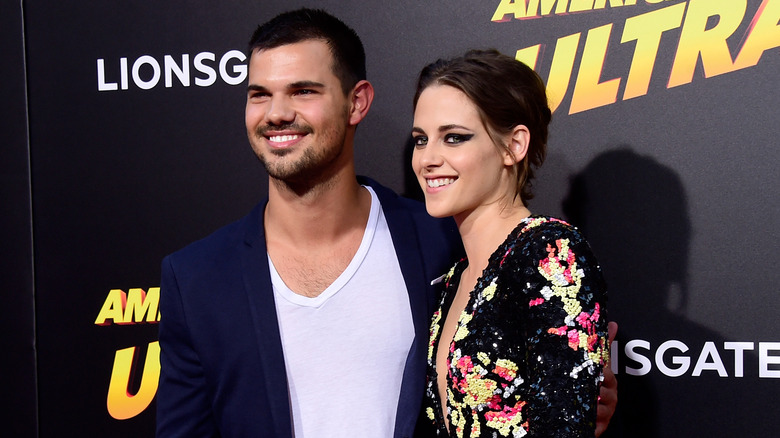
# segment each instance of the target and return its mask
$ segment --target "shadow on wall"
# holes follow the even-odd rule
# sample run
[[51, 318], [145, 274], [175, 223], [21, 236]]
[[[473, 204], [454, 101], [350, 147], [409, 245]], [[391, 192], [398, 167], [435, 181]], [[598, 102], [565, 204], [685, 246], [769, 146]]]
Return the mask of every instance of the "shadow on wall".
[[[617, 320], [620, 325], [618, 343], [623, 346], [627, 336], [636, 337], [644, 325], [635, 323], [646, 321], [648, 313], [655, 317], [669, 313], [667, 305], [673, 290], [676, 295], [676, 309], [683, 315], [687, 302], [686, 276], [690, 227], [683, 188], [678, 176], [649, 157], [641, 157], [626, 147], [601, 154], [571, 181], [570, 191], [563, 203], [563, 211], [568, 220], [583, 230], [603, 267], [610, 293], [608, 306], [610, 319]], [[618, 369], [621, 411], [616, 419], [624, 433], [615, 436], [659, 436], [657, 422], [658, 392], [646, 379], [625, 380]], [[618, 425], [614, 420], [611, 429]]]
[[[744, 379], [736, 376], [734, 351], [724, 351], [724, 338], [712, 330], [687, 319], [689, 250], [692, 231], [684, 188], [678, 175], [652, 158], [636, 154], [627, 145], [599, 155], [580, 173], [572, 179], [569, 193], [563, 204], [563, 211], [568, 220], [582, 229], [602, 265], [609, 289], [609, 318], [619, 323], [617, 351], [613, 351], [613, 360], [618, 359], [619, 402], [618, 410], [605, 437], [628, 437], [769, 436], [766, 421], [761, 421], [762, 400], [756, 391], [761, 391], [761, 381], [757, 378], [758, 360], [749, 350], [744, 355]], [[641, 358], [625, 356], [625, 346], [631, 340], [640, 340], [644, 346], [633, 349]], [[678, 346], [656, 355], [659, 346], [671, 340]], [[705, 353], [704, 344], [712, 341], [716, 353]]]
[[679, 178], [672, 170], [661, 165], [652, 158], [641, 156], [626, 147], [602, 153], [572, 180], [569, 194], [563, 203], [563, 212], [569, 220], [584, 230], [602, 264], [613, 268], [608, 272], [611, 287], [642, 285], [644, 292], [632, 295], [631, 307], [620, 310], [625, 317], [641, 317], [649, 309], [670, 309], [681, 315], [685, 314], [688, 299], [687, 288], [688, 255], [691, 230], [684, 188]]

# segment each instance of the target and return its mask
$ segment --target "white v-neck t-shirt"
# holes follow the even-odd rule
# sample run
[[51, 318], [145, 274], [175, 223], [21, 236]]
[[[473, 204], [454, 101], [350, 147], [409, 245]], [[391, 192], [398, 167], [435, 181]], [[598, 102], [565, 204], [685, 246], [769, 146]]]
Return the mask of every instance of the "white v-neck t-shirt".
[[313, 298], [296, 294], [285, 285], [269, 258], [269, 264], [282, 342], [289, 388], [295, 438], [392, 437], [404, 365], [414, 337], [414, 331], [409, 298], [386, 221], [378, 198], [370, 187], [366, 187], [371, 194], [371, 208], [365, 232], [359, 248], [347, 268], [324, 292]]

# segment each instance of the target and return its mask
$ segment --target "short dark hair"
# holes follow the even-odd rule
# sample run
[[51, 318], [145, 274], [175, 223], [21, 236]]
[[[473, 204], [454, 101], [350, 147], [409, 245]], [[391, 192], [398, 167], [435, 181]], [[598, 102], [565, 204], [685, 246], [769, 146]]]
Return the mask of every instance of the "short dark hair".
[[422, 92], [431, 85], [445, 85], [453, 87], [464, 93], [475, 105], [483, 124], [494, 143], [500, 147], [505, 148], [509, 145], [500, 144], [499, 138], [510, 133], [518, 125], [526, 125], [531, 135], [526, 156], [516, 166], [517, 179], [516, 196], [519, 194], [524, 204], [534, 196], [531, 190], [531, 181], [534, 175], [533, 167], [540, 167], [545, 158], [548, 128], [551, 118], [551, 111], [548, 104], [544, 82], [534, 70], [522, 63], [493, 49], [486, 50], [470, 50], [461, 56], [446, 60], [441, 59], [425, 67], [420, 74], [414, 99], [415, 108]]
[[257, 28], [250, 39], [248, 47], [248, 59], [256, 51], [260, 51], [309, 40], [321, 40], [328, 45], [334, 60], [332, 67], [333, 72], [340, 80], [345, 95], [361, 80], [366, 79], [365, 54], [362, 43], [356, 32], [337, 18], [322, 10], [303, 8], [280, 14]]

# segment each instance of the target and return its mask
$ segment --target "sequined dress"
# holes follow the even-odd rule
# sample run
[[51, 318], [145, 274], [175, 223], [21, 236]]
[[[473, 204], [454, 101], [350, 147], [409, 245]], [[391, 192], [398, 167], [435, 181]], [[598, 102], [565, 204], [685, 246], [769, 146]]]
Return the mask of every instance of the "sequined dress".
[[458, 262], [446, 276], [443, 297], [431, 323], [424, 416], [432, 422], [422, 425], [441, 437], [594, 437], [597, 398], [602, 368], [608, 355], [606, 320], [605, 316], [606, 288], [599, 266], [588, 244], [577, 230], [563, 221], [549, 217], [533, 216], [523, 220], [492, 255], [459, 319], [448, 357], [447, 400], [450, 434], [445, 428], [438, 389], [435, 359], [442, 325], [458, 288], [459, 277], [467, 265], [466, 259]]

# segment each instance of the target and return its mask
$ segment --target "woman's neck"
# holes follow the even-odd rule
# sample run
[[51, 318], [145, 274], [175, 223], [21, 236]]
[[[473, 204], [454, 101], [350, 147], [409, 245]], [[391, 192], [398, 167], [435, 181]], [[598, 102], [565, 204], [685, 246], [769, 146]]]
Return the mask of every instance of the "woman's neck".
[[496, 204], [455, 217], [467, 257], [469, 262], [467, 278], [477, 278], [487, 265], [490, 257], [522, 219], [530, 216], [530, 212], [519, 199], [513, 205], [502, 207]]

